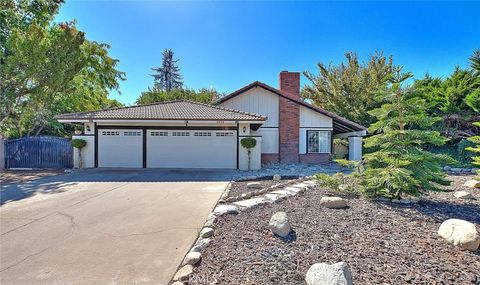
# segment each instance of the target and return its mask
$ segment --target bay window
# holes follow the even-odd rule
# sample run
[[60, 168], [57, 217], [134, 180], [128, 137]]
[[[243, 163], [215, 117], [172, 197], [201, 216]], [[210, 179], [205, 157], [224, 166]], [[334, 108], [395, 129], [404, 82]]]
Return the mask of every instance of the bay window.
[[307, 133], [307, 152], [310, 153], [331, 153], [331, 131], [326, 131], [308, 130]]

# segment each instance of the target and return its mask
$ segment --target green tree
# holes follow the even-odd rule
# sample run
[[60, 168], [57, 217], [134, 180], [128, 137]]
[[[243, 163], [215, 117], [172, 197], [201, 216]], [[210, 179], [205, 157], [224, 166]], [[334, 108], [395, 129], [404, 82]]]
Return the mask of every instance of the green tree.
[[[478, 136], [473, 136], [467, 139], [477, 145], [474, 147], [469, 147], [465, 150], [467, 150], [474, 153], [480, 153], [480, 136], [476, 135]], [[480, 155], [476, 156], [473, 156], [472, 159], [472, 164], [474, 164], [478, 166], [480, 166]], [[480, 128], [480, 122], [475, 122], [474, 125]]]
[[465, 99], [465, 103], [470, 107], [478, 114], [479, 111], [480, 113], [480, 50], [476, 50], [472, 56], [470, 58], [470, 65], [472, 70], [472, 74], [475, 78], [475, 83], [473, 84], [474, 90], [470, 93], [466, 95]]
[[427, 105], [424, 99], [418, 97], [415, 91], [412, 87], [405, 86], [405, 82], [411, 78], [411, 73], [403, 73], [398, 68], [391, 79], [387, 91], [379, 93], [379, 97], [383, 102], [382, 106], [368, 112], [378, 120], [371, 124], [369, 130], [373, 135], [365, 139], [365, 147], [372, 149], [371, 153], [364, 155], [363, 187], [369, 196], [383, 196], [399, 198], [404, 194], [413, 195], [419, 195], [427, 190], [440, 190], [439, 185], [445, 185], [449, 184], [441, 170], [441, 164], [452, 161], [447, 156], [431, 153], [424, 149], [425, 145], [442, 146], [446, 140], [436, 131], [431, 130], [432, 125], [441, 118], [429, 116], [426, 111]]
[[137, 105], [146, 104], [176, 100], [187, 100], [210, 104], [217, 99], [219, 95], [217, 91], [210, 89], [204, 88], [197, 91], [190, 89], [174, 89], [170, 91], [165, 91], [155, 87], [149, 88], [147, 92], [142, 92], [142, 95], [137, 99], [136, 103]]
[[[478, 89], [474, 96], [472, 92], [472, 94], [468, 95], [465, 101], [468, 106], [472, 108], [476, 113], [480, 112], [480, 92]], [[474, 54], [470, 59], [471, 66], [474, 72], [478, 76], [480, 76], [480, 50], [476, 50]], [[470, 147], [465, 150], [475, 153], [480, 154], [480, 135], [475, 135], [477, 136], [472, 136], [467, 139], [477, 145], [474, 147]], [[472, 156], [472, 164], [480, 166], [480, 155]], [[480, 128], [480, 122], [474, 122], [473, 125]]]
[[471, 144], [466, 139], [479, 132], [480, 129], [472, 123], [480, 119], [478, 111], [480, 107], [480, 72], [475, 69], [479, 61], [479, 53], [477, 50], [470, 59], [471, 69], [464, 69], [456, 67], [452, 73], [447, 78], [435, 78], [428, 75], [421, 79], [414, 82], [414, 87], [419, 97], [424, 99], [428, 103], [427, 112], [433, 116], [437, 116], [442, 119], [431, 127], [438, 131], [449, 140], [447, 144], [441, 147], [433, 146], [430, 147], [432, 151], [442, 153], [448, 153], [455, 157], [459, 163], [464, 165], [470, 163], [471, 157], [465, 149]]
[[382, 53], [378, 52], [371, 56], [367, 63], [360, 62], [356, 53], [349, 52], [344, 55], [348, 61], [337, 66], [332, 64], [326, 65], [322, 63], [318, 63], [318, 74], [313, 74], [309, 72], [304, 72], [304, 75], [310, 80], [311, 85], [305, 87], [302, 91], [302, 97], [312, 100], [313, 104], [326, 109], [346, 118], [361, 124], [367, 126], [375, 120], [367, 111], [379, 106], [374, 94], [379, 90], [384, 90], [391, 75], [394, 66], [392, 57], [385, 57]]
[[159, 90], [170, 91], [174, 89], [181, 89], [183, 85], [182, 78], [180, 73], [180, 69], [177, 65], [178, 59], [174, 61], [174, 52], [169, 49], [165, 49], [162, 55], [162, 67], [152, 68], [152, 70], [156, 72], [153, 76], [155, 81], [155, 88]]
[[107, 98], [111, 89], [119, 89], [118, 81], [124, 79], [124, 74], [116, 69], [118, 61], [108, 56], [108, 45], [86, 40], [83, 32], [76, 30], [75, 22], [55, 24], [51, 21], [63, 1], [49, 0], [38, 1], [28, 0], [7, 2], [0, 0], [3, 8], [0, 13], [0, 22], [7, 24], [1, 27], [0, 45], [0, 132], [10, 137], [41, 134], [60, 135], [67, 134], [70, 127], [64, 127], [53, 119], [54, 115], [62, 113], [91, 110], [120, 105], [117, 101]]

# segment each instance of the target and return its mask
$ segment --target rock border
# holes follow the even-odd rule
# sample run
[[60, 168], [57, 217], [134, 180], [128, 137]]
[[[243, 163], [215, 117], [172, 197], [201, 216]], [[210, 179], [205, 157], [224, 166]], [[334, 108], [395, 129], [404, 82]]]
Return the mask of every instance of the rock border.
[[[279, 181], [279, 182], [273, 185], [259, 189], [250, 191], [239, 195], [229, 197], [230, 190], [231, 186], [229, 188], [220, 199], [219, 203], [231, 203], [251, 198], [255, 196], [266, 194], [275, 190], [279, 190], [292, 185], [298, 183], [298, 181], [302, 181], [306, 178], [302, 177], [283, 182]], [[249, 180], [243, 179], [235, 181], [233, 182], [243, 182]], [[263, 178], [255, 178], [258, 180]], [[271, 179], [274, 181], [276, 180]]]
[[444, 166], [442, 169], [445, 173], [450, 174], [473, 174], [471, 173], [475, 174], [479, 169], [477, 168], [464, 168], [456, 167]]
[[[276, 187], [270, 187], [262, 189], [252, 198], [236, 200], [232, 203], [227, 204], [226, 200], [231, 189], [232, 185], [235, 181], [230, 181], [220, 198], [212, 212], [208, 215], [207, 219], [199, 233], [197, 239], [189, 251], [182, 260], [181, 264], [178, 268], [169, 284], [184, 284], [183, 280], [188, 279], [193, 272], [193, 268], [201, 259], [201, 252], [211, 241], [210, 237], [214, 235], [215, 228], [214, 223], [218, 217], [227, 214], [236, 214], [249, 209], [263, 204], [272, 203], [296, 195], [314, 187], [316, 183], [313, 177], [298, 177], [300, 178], [285, 184], [292, 185], [287, 187], [280, 185]], [[196, 253], [195, 258], [191, 258], [192, 253]], [[261, 177], [255, 177], [255, 179], [261, 179]]]

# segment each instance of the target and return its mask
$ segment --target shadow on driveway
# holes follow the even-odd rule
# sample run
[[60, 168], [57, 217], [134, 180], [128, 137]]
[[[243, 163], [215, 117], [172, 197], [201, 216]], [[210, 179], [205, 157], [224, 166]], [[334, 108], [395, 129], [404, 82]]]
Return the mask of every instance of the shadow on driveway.
[[85, 182], [184, 182], [209, 182], [230, 181], [236, 170], [224, 169], [149, 169], [101, 168], [99, 169], [94, 169], [78, 170], [71, 173], [41, 178], [26, 182], [1, 185], [0, 190], [0, 206], [12, 201], [16, 201], [27, 198], [37, 193], [48, 194], [54, 194], [64, 192], [67, 186]]

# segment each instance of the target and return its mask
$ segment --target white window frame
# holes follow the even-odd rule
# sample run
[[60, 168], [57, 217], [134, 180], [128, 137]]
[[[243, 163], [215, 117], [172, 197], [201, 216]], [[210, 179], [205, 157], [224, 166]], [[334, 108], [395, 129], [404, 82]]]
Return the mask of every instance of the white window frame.
[[[328, 130], [306, 130], [306, 153], [329, 154], [333, 153], [332, 152], [332, 131]], [[309, 146], [310, 142], [309, 135], [311, 133], [328, 133], [328, 138], [327, 151], [321, 151], [321, 143], [320, 139], [321, 137], [322, 136], [318, 135], [319, 142], [318, 143], [318, 150], [316, 151], [311, 151]]]

